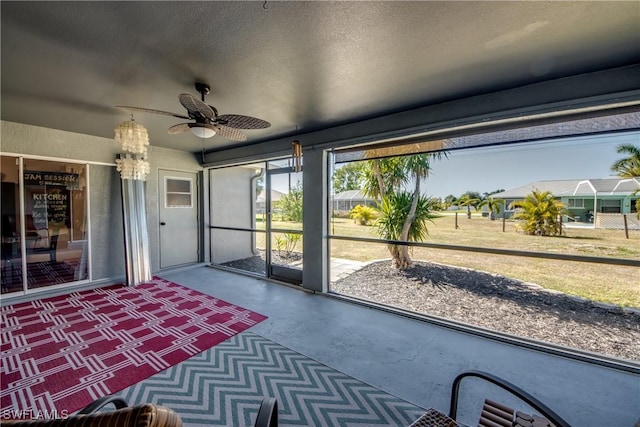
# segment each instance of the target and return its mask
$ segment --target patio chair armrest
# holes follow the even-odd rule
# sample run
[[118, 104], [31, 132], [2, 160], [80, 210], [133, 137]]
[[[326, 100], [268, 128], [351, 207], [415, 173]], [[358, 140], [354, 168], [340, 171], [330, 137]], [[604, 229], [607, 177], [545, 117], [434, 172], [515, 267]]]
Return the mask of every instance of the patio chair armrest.
[[122, 409], [128, 407], [127, 402], [123, 398], [116, 396], [108, 395], [110, 396], [105, 396], [96, 400], [78, 412], [78, 414], [90, 414], [94, 413], [103, 407], [109, 404], [109, 403], [113, 403], [116, 409]]
[[471, 377], [475, 377], [491, 383], [509, 392], [517, 397], [539, 412], [543, 416], [557, 427], [571, 427], [567, 422], [542, 402], [519, 387], [501, 378], [489, 373], [478, 371], [466, 371], [456, 377], [453, 381], [449, 417], [455, 420], [457, 415], [458, 397], [461, 382], [464, 378]]
[[277, 400], [274, 398], [264, 398], [261, 403], [256, 420], [254, 427], [278, 427], [278, 409]]

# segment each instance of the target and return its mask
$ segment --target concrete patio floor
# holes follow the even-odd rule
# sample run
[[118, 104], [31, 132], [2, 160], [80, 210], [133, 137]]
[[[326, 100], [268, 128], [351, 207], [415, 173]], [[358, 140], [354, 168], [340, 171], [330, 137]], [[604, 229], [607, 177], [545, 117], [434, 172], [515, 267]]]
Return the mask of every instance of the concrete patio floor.
[[[267, 320], [252, 328], [253, 332], [316, 360], [353, 377], [424, 408], [432, 407], [448, 413], [451, 384], [456, 375], [467, 370], [482, 370], [499, 376], [520, 386], [547, 404], [574, 427], [634, 426], [640, 419], [640, 370], [616, 369], [492, 340], [339, 299], [305, 292], [301, 290], [255, 278], [203, 266], [195, 268], [164, 272], [161, 277], [269, 316]], [[492, 387], [471, 379], [463, 387], [462, 402], [457, 419], [469, 425], [476, 423], [483, 397], [492, 397], [517, 408], [519, 403]]]

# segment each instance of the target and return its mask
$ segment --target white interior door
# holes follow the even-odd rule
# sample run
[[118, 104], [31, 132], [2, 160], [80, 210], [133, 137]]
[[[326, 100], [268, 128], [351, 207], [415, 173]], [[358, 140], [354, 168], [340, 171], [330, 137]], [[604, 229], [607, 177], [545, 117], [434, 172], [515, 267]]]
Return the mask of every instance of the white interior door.
[[159, 207], [160, 265], [161, 269], [198, 262], [199, 234], [198, 212], [197, 173], [160, 170], [159, 175]]

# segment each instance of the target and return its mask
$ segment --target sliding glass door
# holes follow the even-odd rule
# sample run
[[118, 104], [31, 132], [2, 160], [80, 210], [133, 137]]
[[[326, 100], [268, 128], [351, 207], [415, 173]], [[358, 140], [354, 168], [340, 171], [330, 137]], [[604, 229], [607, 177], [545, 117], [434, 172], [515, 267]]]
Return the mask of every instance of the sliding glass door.
[[86, 180], [86, 165], [6, 156], [2, 156], [2, 294], [26, 291], [88, 279], [88, 238]]

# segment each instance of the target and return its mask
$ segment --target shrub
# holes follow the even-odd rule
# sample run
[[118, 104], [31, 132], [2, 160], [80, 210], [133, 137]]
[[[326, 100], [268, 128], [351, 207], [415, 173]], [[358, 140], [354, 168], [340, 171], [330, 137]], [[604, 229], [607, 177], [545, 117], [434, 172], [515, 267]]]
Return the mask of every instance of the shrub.
[[524, 200], [517, 201], [512, 203], [510, 207], [520, 209], [514, 214], [513, 219], [523, 221], [518, 225], [526, 234], [546, 236], [562, 234], [561, 219], [561, 215], [566, 215], [571, 216], [570, 212], [566, 209], [563, 203], [558, 200], [548, 191], [541, 192], [534, 191], [527, 195]]
[[361, 225], [366, 225], [370, 224], [370, 222], [376, 218], [376, 210], [371, 207], [367, 206], [357, 205], [350, 212], [349, 217], [357, 223]]
[[[401, 240], [401, 232], [406, 218], [410, 210], [413, 199], [412, 193], [404, 192], [395, 193], [383, 198], [380, 207], [380, 216], [375, 223], [378, 235], [385, 240]], [[432, 213], [431, 204], [431, 199], [420, 195], [418, 201], [414, 219], [410, 226], [408, 235], [406, 240], [419, 242], [425, 240], [428, 234], [427, 223], [433, 220], [437, 216]]]
[[275, 245], [279, 255], [284, 258], [290, 258], [292, 255], [298, 242], [302, 239], [300, 234], [292, 233], [285, 233], [281, 236], [275, 236]]

